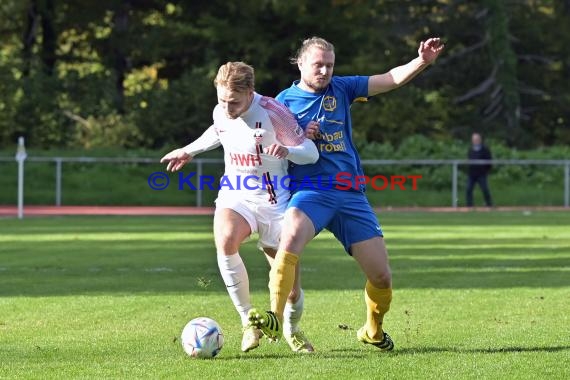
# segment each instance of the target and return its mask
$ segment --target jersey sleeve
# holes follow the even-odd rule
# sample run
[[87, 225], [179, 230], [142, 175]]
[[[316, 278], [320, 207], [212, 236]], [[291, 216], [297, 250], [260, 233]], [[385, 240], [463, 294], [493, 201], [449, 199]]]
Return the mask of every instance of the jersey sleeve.
[[304, 132], [297, 122], [293, 115], [285, 106], [274, 99], [266, 97], [262, 105], [265, 109], [273, 126], [277, 139], [283, 146], [296, 146], [302, 144], [304, 140]]
[[337, 83], [344, 88], [350, 102], [354, 102], [357, 98], [368, 98], [368, 86], [369, 76], [345, 76], [341, 77], [337, 77]]
[[286, 97], [288, 90], [289, 89], [284, 89], [286, 90], [281, 91], [275, 98], [278, 102], [287, 106], [286, 101]]
[[192, 156], [196, 156], [196, 155], [215, 148], [220, 146], [221, 144], [218, 134], [216, 130], [215, 125], [211, 125], [200, 137], [193, 142], [182, 148], [184, 152]]

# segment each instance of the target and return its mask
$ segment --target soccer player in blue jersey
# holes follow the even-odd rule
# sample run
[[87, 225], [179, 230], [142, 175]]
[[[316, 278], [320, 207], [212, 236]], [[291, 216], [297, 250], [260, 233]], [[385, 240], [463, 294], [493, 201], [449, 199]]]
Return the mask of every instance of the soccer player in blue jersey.
[[[304, 41], [293, 61], [300, 70], [301, 78], [277, 96], [277, 100], [285, 104], [293, 113], [309, 138], [313, 139], [320, 153], [320, 158], [315, 164], [290, 166], [291, 184], [293, 194], [286, 211], [279, 249], [270, 273], [270, 295], [271, 311], [263, 312], [252, 309], [249, 315], [250, 323], [260, 328], [269, 339], [280, 338], [284, 307], [295, 280], [295, 267], [304, 246], [326, 227], [343, 245], [348, 254], [356, 260], [367, 278], [364, 295], [367, 309], [366, 322], [357, 332], [357, 339], [364, 343], [373, 345], [384, 351], [391, 351], [394, 346], [392, 339], [383, 329], [384, 315], [388, 312], [392, 298], [392, 278], [382, 230], [374, 212], [364, 193], [364, 185], [356, 178], [363, 174], [359, 157], [352, 140], [352, 129], [350, 105], [359, 98], [366, 98], [398, 88], [408, 82], [436, 60], [444, 48], [439, 38], [431, 38], [420, 43], [417, 57], [406, 64], [392, 69], [386, 73], [369, 76], [333, 76], [335, 60], [334, 46], [323, 38], [313, 37]], [[323, 189], [322, 184], [331, 182], [332, 186]]]

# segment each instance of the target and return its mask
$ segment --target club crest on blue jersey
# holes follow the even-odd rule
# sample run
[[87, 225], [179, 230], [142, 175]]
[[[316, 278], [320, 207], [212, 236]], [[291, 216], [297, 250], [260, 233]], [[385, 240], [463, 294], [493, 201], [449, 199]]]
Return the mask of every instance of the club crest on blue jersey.
[[323, 100], [323, 109], [326, 111], [331, 112], [335, 110], [337, 106], [337, 102], [335, 97], [333, 96], [325, 96]]

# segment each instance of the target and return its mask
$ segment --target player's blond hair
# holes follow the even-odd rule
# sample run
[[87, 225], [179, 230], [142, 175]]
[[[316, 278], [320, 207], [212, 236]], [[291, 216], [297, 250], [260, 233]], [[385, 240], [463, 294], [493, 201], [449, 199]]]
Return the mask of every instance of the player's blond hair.
[[221, 86], [225, 87], [233, 91], [242, 92], [250, 91], [254, 90], [254, 85], [255, 79], [253, 67], [243, 62], [228, 62], [219, 68], [218, 72], [214, 80], [214, 84], [216, 87]]
[[310, 48], [315, 47], [325, 51], [329, 51], [334, 53], [334, 45], [326, 40], [322, 38], [314, 36], [315, 37], [308, 38], [303, 41], [301, 46], [296, 53], [289, 61], [293, 64], [297, 64], [301, 60], [303, 56]]

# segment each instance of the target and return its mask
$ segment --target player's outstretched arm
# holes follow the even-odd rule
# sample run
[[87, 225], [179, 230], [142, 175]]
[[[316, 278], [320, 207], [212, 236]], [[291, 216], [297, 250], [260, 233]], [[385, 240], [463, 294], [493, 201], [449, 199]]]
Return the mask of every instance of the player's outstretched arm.
[[163, 156], [160, 162], [163, 163], [167, 163], [167, 171], [172, 171], [172, 172], [180, 170], [183, 166], [187, 164], [193, 157], [187, 153], [181, 148], [172, 151]]
[[428, 66], [434, 62], [443, 50], [445, 45], [441, 42], [440, 38], [431, 38], [421, 42], [418, 51], [418, 56], [407, 64], [393, 68], [389, 72], [382, 74], [374, 75], [369, 78], [368, 87], [368, 95], [371, 96], [392, 90], [401, 86], [407, 83], [421, 72]]
[[182, 148], [176, 149], [165, 155], [160, 161], [162, 163], [167, 163], [167, 171], [175, 171], [179, 170], [190, 161], [195, 156], [200, 153], [213, 149], [221, 145], [219, 138], [214, 126], [213, 124], [197, 139], [193, 142]]

